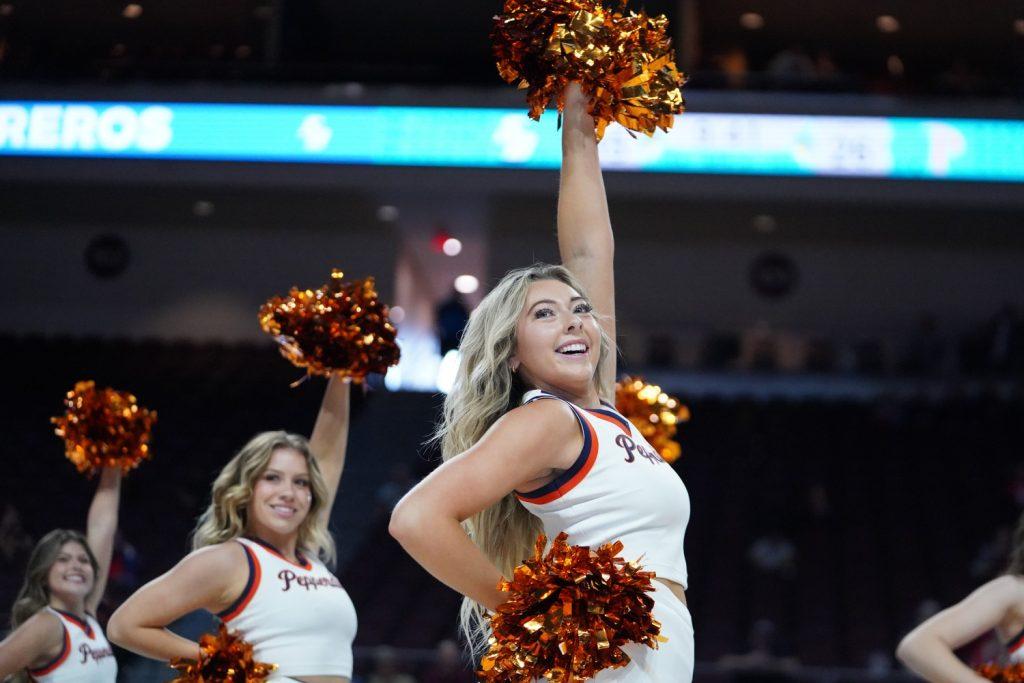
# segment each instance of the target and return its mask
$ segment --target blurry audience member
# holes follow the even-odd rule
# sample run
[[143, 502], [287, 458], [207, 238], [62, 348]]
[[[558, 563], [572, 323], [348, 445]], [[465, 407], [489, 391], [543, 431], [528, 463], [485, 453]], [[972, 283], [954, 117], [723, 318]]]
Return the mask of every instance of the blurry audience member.
[[1001, 526], [992, 537], [983, 543], [980, 547], [970, 566], [970, 572], [972, 577], [977, 580], [987, 580], [991, 578], [1000, 570], [1004, 561], [1012, 546], [1012, 530], [1007, 526]]
[[393, 648], [386, 646], [381, 646], [375, 649], [374, 662], [374, 669], [367, 679], [367, 683], [417, 683], [414, 677], [406, 673], [402, 672], [397, 660], [396, 652]]
[[777, 53], [769, 62], [767, 66], [767, 73], [778, 84], [784, 86], [794, 86], [805, 85], [814, 81], [817, 76], [817, 69], [815, 63], [802, 46], [793, 45]]
[[449, 351], [458, 349], [460, 336], [469, 319], [469, 309], [462, 294], [453, 289], [450, 295], [438, 305], [435, 312], [436, 316], [440, 350], [442, 357]]
[[749, 61], [746, 51], [738, 46], [733, 46], [723, 52], [715, 55], [712, 59], [713, 65], [724, 77], [726, 85], [731, 88], [740, 89], [747, 87], [750, 68]]
[[780, 532], [774, 531], [761, 536], [752, 543], [748, 551], [748, 558], [755, 567], [766, 573], [789, 577], [795, 572], [797, 551], [794, 543]]
[[938, 332], [937, 320], [934, 315], [927, 313], [922, 315], [911, 337], [901, 363], [901, 369], [904, 373], [915, 376], [934, 376], [939, 374], [942, 368], [945, 351], [945, 342]]
[[412, 477], [409, 466], [403, 463], [397, 463], [392, 466], [389, 473], [389, 479], [379, 486], [375, 494], [375, 501], [378, 513], [390, 515], [398, 501], [411, 489], [415, 482]]
[[20, 514], [13, 504], [9, 502], [5, 506], [0, 521], [0, 567], [5, 571], [20, 572], [23, 567], [28, 551], [32, 548], [33, 542], [31, 537], [24, 529]]
[[892, 658], [887, 651], [879, 649], [875, 649], [868, 654], [865, 660], [865, 672], [869, 680], [879, 680], [886, 679], [893, 673], [893, 663]]
[[452, 640], [445, 639], [439, 642], [437, 646], [434, 663], [421, 678], [421, 683], [472, 683], [475, 679], [475, 675], [462, 660], [458, 645]]
[[790, 680], [799, 672], [800, 666], [799, 660], [794, 657], [782, 654], [779, 647], [777, 628], [771, 620], [762, 618], [755, 621], [752, 625], [749, 637], [749, 651], [741, 654], [724, 655], [719, 661], [720, 667], [733, 674], [733, 680], [751, 683], [758, 681], [777, 681]]

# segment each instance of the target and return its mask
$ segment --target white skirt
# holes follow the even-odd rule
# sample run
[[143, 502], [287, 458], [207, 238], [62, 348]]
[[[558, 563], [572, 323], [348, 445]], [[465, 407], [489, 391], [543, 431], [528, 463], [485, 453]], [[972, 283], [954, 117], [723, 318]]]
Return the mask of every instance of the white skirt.
[[694, 633], [691, 615], [685, 604], [661, 581], [652, 581], [655, 588], [653, 593], [654, 603], [653, 615], [661, 624], [661, 633], [669, 642], [660, 643], [657, 650], [635, 643], [628, 644], [622, 648], [632, 659], [626, 667], [604, 670], [592, 679], [596, 683], [692, 683], [694, 663]]

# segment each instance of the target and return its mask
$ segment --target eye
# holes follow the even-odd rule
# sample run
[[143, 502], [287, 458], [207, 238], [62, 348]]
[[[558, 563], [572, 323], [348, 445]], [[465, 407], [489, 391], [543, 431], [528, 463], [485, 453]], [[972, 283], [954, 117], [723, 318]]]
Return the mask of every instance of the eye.
[[310, 484], [309, 480], [305, 479], [297, 479], [296, 482], [297, 485], [308, 488]]
[[277, 474], [272, 473], [268, 473], [264, 475], [264, 480], [269, 481], [276, 481], [280, 478]]
[[535, 319], [545, 318], [554, 315], [553, 309], [549, 308], [540, 308], [535, 311], [534, 314]]
[[574, 308], [574, 312], [578, 314], [588, 314], [592, 312], [593, 308], [591, 304], [587, 302], [581, 302]]

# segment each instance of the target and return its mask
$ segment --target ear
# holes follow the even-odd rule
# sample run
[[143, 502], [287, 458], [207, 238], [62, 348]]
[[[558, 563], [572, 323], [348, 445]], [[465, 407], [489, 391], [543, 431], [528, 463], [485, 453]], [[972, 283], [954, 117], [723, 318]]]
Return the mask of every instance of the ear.
[[520, 365], [520, 361], [517, 356], [518, 355], [513, 355], [507, 362], [508, 367], [513, 374], [519, 370]]

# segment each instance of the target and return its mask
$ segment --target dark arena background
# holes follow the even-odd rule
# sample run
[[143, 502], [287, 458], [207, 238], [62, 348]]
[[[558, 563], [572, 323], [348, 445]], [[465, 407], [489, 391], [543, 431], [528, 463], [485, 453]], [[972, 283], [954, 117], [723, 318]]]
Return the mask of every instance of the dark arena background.
[[[425, 446], [458, 360], [452, 349], [465, 315], [509, 268], [558, 259], [554, 233], [559, 151], [555, 111], [530, 122], [522, 94], [497, 77], [488, 36], [498, 1], [354, 3], [323, 0], [139, 0], [0, 0], [0, 347], [5, 364], [0, 491], [0, 611], [5, 627], [32, 543], [53, 527], [82, 528], [94, 485], [73, 470], [49, 421], [76, 380], [129, 389], [158, 414], [151, 460], [126, 477], [114, 563], [101, 621], [138, 587], [180, 560], [218, 469], [255, 432], [276, 427], [309, 434], [322, 393], [322, 378], [289, 387], [303, 373], [283, 360], [256, 322], [260, 303], [294, 285], [318, 287], [334, 266], [357, 278], [373, 276], [398, 328], [403, 363], [355, 393], [348, 459], [330, 526], [339, 546], [338, 576], [358, 609], [355, 682], [388, 683], [473, 681], [456, 629], [457, 595], [422, 571], [386, 532], [397, 498], [439, 463], [437, 450]], [[670, 132], [635, 140], [613, 125], [600, 147], [616, 240], [617, 317], [622, 370], [657, 384], [689, 407], [675, 467], [693, 498], [686, 545], [699, 681], [911, 681], [894, 656], [896, 645], [912, 627], [1005, 570], [1024, 487], [1024, 1], [651, 0], [646, 9], [669, 16], [688, 107]], [[171, 679], [163, 666], [117, 649], [121, 682]], [[975, 665], [997, 658], [1001, 645], [988, 633], [957, 654]], [[174, 626], [194, 638], [213, 625], [199, 613]]]

